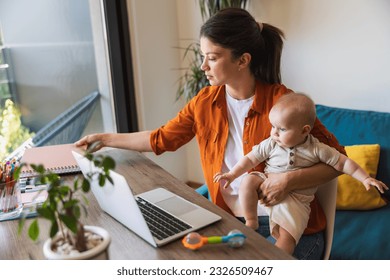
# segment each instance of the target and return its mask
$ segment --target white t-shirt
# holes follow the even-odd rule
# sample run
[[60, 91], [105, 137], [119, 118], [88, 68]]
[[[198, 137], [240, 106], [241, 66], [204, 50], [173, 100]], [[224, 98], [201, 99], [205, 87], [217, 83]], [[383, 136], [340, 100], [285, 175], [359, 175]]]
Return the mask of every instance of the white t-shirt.
[[[243, 147], [243, 132], [245, 119], [252, 104], [254, 99], [254, 96], [248, 99], [242, 100], [233, 99], [229, 94], [226, 93], [227, 106], [229, 126], [229, 134], [226, 146], [223, 165], [222, 166], [222, 172], [227, 172], [233, 168], [233, 167], [244, 155], [243, 149], [236, 149], [236, 146]], [[224, 189], [222, 187], [224, 183], [222, 180], [220, 190], [226, 203], [236, 217], [243, 217], [243, 212], [238, 197], [238, 189], [244, 174], [232, 182], [228, 188]], [[258, 215], [267, 216], [268, 215], [264, 208], [258, 203]]]

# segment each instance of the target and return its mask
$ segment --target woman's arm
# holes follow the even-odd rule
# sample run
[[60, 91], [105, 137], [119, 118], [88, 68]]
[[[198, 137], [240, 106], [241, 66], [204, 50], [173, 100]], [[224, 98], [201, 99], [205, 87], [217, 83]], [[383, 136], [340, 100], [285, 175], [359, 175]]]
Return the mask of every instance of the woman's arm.
[[283, 173], [271, 173], [267, 174], [267, 180], [265, 180], [261, 186], [263, 197], [262, 202], [267, 206], [271, 206], [276, 204], [283, 200], [287, 195], [290, 192], [295, 190], [304, 189], [319, 185], [327, 182], [342, 174], [329, 165], [322, 163], [315, 164], [317, 165]]
[[107, 133], [91, 134], [86, 136], [75, 142], [75, 145], [79, 147], [89, 147], [93, 143], [98, 142], [97, 146], [96, 146], [92, 152], [100, 149], [104, 147], [109, 147], [125, 149], [138, 151], [143, 152], [151, 152], [152, 150], [150, 143], [150, 139], [151, 131], [141, 131], [143, 132], [125, 133]]

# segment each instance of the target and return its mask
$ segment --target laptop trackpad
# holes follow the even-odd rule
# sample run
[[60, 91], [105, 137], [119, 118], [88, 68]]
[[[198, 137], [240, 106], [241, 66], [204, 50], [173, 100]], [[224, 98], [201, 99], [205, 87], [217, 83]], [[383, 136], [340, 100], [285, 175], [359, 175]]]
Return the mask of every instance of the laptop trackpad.
[[155, 203], [158, 206], [170, 213], [177, 216], [180, 216], [189, 212], [197, 209], [198, 208], [190, 203], [189, 203], [178, 197], [172, 197], [165, 200]]

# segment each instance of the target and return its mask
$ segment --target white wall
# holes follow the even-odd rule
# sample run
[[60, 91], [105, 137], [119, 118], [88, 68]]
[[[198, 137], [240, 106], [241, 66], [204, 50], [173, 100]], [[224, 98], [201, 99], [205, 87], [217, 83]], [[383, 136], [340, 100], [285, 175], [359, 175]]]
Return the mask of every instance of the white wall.
[[296, 91], [302, 91], [312, 96], [317, 103], [331, 106], [390, 112], [390, 75], [389, 71], [390, 59], [390, 1], [385, 0], [263, 0], [261, 1], [250, 1], [251, 5], [250, 9], [258, 19], [272, 24], [282, 29], [286, 36], [284, 52], [282, 60], [282, 78], [284, 84]]
[[[174, 117], [183, 104], [179, 102], [175, 102], [176, 90], [176, 82], [180, 73], [173, 69], [178, 67], [180, 63], [180, 57], [178, 51], [174, 48], [178, 43], [178, 29], [176, 7], [176, 0], [166, 0], [162, 1], [148, 0], [127, 0], [129, 13], [129, 21], [135, 77], [135, 86], [140, 130], [152, 130], [164, 124], [168, 120]], [[187, 180], [186, 160], [185, 149], [183, 148], [173, 153], [166, 153], [158, 157], [151, 153], [146, 153], [146, 155], [175, 176], [183, 181]]]
[[[390, 77], [388, 67], [390, 60], [390, 1], [385, 0], [250, 0], [248, 9], [259, 21], [268, 22], [282, 29], [286, 36], [285, 45], [282, 61], [282, 78], [285, 85], [296, 91], [302, 91], [312, 96], [317, 103], [330, 106], [390, 112]], [[189, 38], [197, 39], [201, 22], [197, 0], [165, 0], [161, 1], [145, 0], [128, 0], [136, 30], [132, 43], [136, 49], [135, 54], [136, 87], [140, 114], [141, 129], [152, 129], [174, 116], [182, 104], [175, 103], [176, 79], [171, 69], [179, 66], [181, 62], [180, 58], [172, 47], [178, 39]], [[192, 143], [178, 152], [155, 159], [159, 164], [181, 179], [204, 182], [196, 143]]]
[[[190, 42], [197, 41], [199, 40], [199, 33], [202, 22], [200, 11], [197, 0], [177, 0], [177, 9], [179, 28], [179, 32], [180, 46], [186, 48]], [[200, 162], [200, 157], [196, 139], [194, 138], [185, 148], [187, 160], [187, 164], [186, 168], [187, 172], [187, 180], [189, 181], [203, 183], [204, 179], [203, 173]], [[183, 58], [183, 52], [181, 52], [181, 59], [180, 61], [181, 65], [185, 67], [186, 62]]]

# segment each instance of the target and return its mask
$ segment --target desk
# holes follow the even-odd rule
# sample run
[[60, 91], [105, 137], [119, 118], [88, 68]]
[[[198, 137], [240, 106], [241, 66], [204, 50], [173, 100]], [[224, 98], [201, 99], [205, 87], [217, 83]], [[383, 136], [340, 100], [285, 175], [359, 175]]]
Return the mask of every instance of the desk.
[[[217, 235], [226, 235], [231, 229], [237, 229], [243, 232], [247, 237], [245, 244], [242, 248], [231, 248], [225, 244], [218, 244], [205, 246], [195, 252], [182, 247], [181, 239], [156, 249], [100, 209], [99, 205], [91, 192], [87, 194], [90, 204], [88, 208], [88, 217], [84, 219], [84, 224], [104, 227], [111, 235], [112, 241], [109, 249], [110, 259], [116, 260], [135, 259], [139, 260], [144, 259], [150, 260], [159, 259], [235, 259], [291, 259], [293, 258], [270, 243], [254, 231], [248, 228], [238, 220], [197, 193], [191, 188], [176, 178], [139, 152], [116, 149], [111, 149], [104, 151], [116, 160], [116, 171], [124, 176], [135, 194], [141, 193], [162, 186], [194, 203], [202, 206], [221, 216], [222, 220], [197, 232], [205, 236]], [[36, 244], [27, 237], [27, 228], [31, 220], [27, 220], [23, 233], [18, 236], [18, 220], [0, 222], [0, 259], [43, 259], [42, 246], [47, 237], [49, 223], [45, 220], [40, 219], [41, 234]]]

